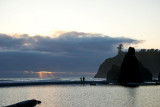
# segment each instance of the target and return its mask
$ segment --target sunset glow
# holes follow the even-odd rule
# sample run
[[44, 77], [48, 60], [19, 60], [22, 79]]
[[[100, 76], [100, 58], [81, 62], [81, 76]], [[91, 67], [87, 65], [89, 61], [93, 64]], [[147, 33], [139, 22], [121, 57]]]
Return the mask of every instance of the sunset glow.
[[[38, 77], [43, 78], [54, 78], [56, 74], [67, 75], [72, 75], [76, 74], [81, 75], [92, 75], [93, 76], [97, 73], [87, 72], [57, 72], [43, 71], [36, 72], [30, 71], [24, 71], [25, 74], [37, 74]], [[55, 75], [54, 76], [54, 74], [55, 74]]]
[[54, 78], [54, 75], [52, 75], [56, 72], [43, 71], [36, 72], [30, 71], [24, 71], [24, 73], [29, 74], [29, 73], [32, 74], [36, 74], [41, 78]]
[[39, 71], [41, 72], [36, 72], [39, 76], [41, 78], [50, 78], [48, 77], [53, 78], [54, 78], [54, 76], [52, 72], [44, 71]]

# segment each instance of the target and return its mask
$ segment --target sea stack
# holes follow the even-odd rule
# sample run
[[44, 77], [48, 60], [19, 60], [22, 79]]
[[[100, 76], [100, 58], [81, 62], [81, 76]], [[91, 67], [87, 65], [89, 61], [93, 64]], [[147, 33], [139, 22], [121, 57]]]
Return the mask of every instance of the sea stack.
[[139, 69], [139, 62], [136, 57], [135, 54], [135, 49], [133, 47], [129, 47], [128, 52], [125, 56], [120, 69], [120, 74], [118, 79], [118, 83], [140, 83], [144, 82]]

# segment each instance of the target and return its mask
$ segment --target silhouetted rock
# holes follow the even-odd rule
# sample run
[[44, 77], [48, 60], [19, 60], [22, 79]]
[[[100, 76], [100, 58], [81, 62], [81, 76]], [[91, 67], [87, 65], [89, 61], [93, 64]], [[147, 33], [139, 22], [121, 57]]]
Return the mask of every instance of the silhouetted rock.
[[139, 62], [139, 71], [144, 81], [152, 80], [152, 74], [148, 69], [143, 66], [144, 65]]
[[[154, 50], [152, 49], [146, 50], [143, 49], [137, 52], [135, 52], [137, 58], [140, 64], [139, 63], [140, 67], [139, 68], [143, 78], [143, 80], [148, 81], [152, 80], [152, 76], [154, 78], [158, 78], [158, 77], [160, 70], [160, 51]], [[98, 70], [98, 71], [94, 77], [97, 78], [104, 78], [108, 77], [108, 72], [110, 72], [112, 68], [112, 65], [115, 65], [120, 67], [127, 52], [122, 52], [122, 53], [117, 55], [114, 57], [106, 59], [100, 66]]]
[[118, 79], [120, 74], [120, 67], [116, 65], [112, 65], [111, 69], [108, 71], [107, 76], [107, 80], [111, 82], [117, 82]]
[[[108, 71], [107, 76], [107, 80], [111, 82], [118, 82], [118, 79], [120, 75], [120, 67], [116, 65], [112, 65], [111, 69]], [[144, 81], [147, 81], [152, 80], [152, 75], [148, 69], [146, 68], [139, 62], [139, 71]]]
[[143, 82], [143, 79], [139, 70], [139, 63], [135, 55], [135, 49], [131, 47], [130, 47], [127, 54], [125, 55], [127, 56], [125, 56], [120, 69], [120, 74], [118, 79], [118, 83], [131, 83], [129, 82], [135, 83], [139, 83]]
[[114, 65], [119, 66], [120, 67], [126, 53], [121, 53], [123, 54], [120, 54], [114, 57], [106, 59], [100, 66], [98, 70], [98, 71], [94, 77], [95, 78], [106, 78], [107, 77], [107, 73], [111, 70], [113, 64]]
[[41, 103], [41, 101], [38, 101], [34, 99], [30, 100], [28, 100], [17, 103], [12, 105], [6, 106], [4, 107], [35, 107], [36, 105]]
[[158, 79], [159, 81], [160, 79], [160, 74], [159, 72]]

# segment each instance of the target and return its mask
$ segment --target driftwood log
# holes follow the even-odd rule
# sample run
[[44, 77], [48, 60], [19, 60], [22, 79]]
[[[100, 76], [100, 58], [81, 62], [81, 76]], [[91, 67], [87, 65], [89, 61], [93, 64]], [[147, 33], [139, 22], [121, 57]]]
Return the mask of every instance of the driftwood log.
[[20, 102], [18, 102], [18, 103], [6, 106], [4, 107], [35, 107], [36, 105], [41, 103], [42, 102], [34, 99], [31, 100], [27, 100]]

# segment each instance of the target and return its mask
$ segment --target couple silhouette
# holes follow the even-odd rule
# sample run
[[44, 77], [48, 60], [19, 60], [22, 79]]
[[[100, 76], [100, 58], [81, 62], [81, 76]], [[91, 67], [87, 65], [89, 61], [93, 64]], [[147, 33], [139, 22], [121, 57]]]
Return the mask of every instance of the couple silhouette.
[[85, 77], [83, 76], [84, 77], [80, 77], [81, 84], [84, 84], [85, 82]]

